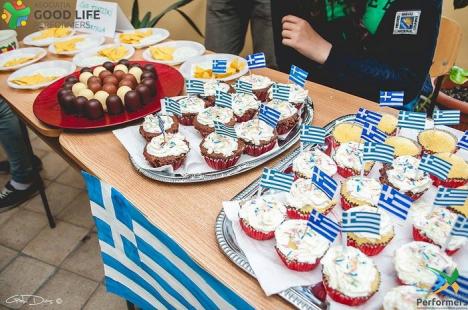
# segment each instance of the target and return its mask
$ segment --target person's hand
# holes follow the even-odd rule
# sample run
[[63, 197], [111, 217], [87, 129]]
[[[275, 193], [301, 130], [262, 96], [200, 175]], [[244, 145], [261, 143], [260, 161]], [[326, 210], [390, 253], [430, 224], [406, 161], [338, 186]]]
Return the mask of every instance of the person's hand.
[[311, 26], [307, 21], [292, 15], [288, 15], [282, 18], [282, 43], [287, 46], [293, 48], [305, 56], [318, 63], [323, 64], [327, 59], [331, 50], [332, 44], [320, 36]]

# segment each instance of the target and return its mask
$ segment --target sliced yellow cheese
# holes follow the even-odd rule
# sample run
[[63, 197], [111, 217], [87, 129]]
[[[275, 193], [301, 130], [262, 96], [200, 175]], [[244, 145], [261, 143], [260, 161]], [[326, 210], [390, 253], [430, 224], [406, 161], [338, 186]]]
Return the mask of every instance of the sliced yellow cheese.
[[32, 38], [34, 40], [42, 40], [50, 38], [60, 38], [64, 37], [68, 35], [73, 31], [70, 27], [66, 27], [62, 25], [63, 26], [57, 27], [48, 28], [44, 30], [38, 35]]
[[120, 47], [115, 47], [105, 48], [98, 51], [98, 55], [101, 56], [107, 57], [109, 60], [113, 61], [117, 61], [123, 58], [127, 53], [127, 49], [123, 46], [118, 46]]
[[72, 39], [60, 42], [56, 42], [55, 41], [54, 46], [57, 52], [64, 52], [75, 51], [76, 49], [76, 43], [80, 42], [84, 40], [85, 39], [81, 37], [77, 37]]
[[38, 56], [36, 55], [31, 55], [33, 56], [29, 56], [14, 58], [7, 61], [2, 65], [5, 67], [11, 67], [23, 64], [30, 61], [35, 59]]
[[244, 68], [245, 64], [241, 62], [239, 58], [234, 58], [229, 64], [225, 73], [213, 73], [211, 69], [205, 69], [199, 66], [195, 66], [193, 73], [193, 77], [198, 78], [210, 79], [211, 78], [225, 78], [235, 74], [239, 72]]
[[152, 35], [152, 31], [153, 30], [149, 29], [145, 31], [138, 31], [130, 33], [123, 33], [119, 35], [119, 38], [122, 43], [129, 44], [138, 44], [142, 41], [141, 40], [147, 37]]
[[151, 47], [150, 50], [151, 56], [152, 54], [153, 59], [158, 60], [167, 61], [171, 61], [174, 59], [173, 55], [176, 49], [177, 48], [169, 47]]
[[28, 76], [23, 76], [12, 80], [11, 82], [15, 84], [24, 86], [25, 85], [29, 86], [30, 85], [35, 85], [44, 83], [52, 81], [58, 78], [58, 76], [45, 76], [39, 73]]

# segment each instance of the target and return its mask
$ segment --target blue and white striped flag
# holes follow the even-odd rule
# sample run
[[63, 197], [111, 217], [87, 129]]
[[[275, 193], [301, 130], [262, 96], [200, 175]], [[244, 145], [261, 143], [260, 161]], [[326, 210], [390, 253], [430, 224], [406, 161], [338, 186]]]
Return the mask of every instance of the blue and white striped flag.
[[294, 181], [294, 176], [290, 174], [286, 174], [273, 169], [268, 168], [264, 168], [261, 178], [260, 183], [261, 188], [265, 188], [282, 191], [289, 192]]
[[323, 192], [326, 194], [328, 198], [333, 199], [338, 187], [338, 183], [331, 177], [324, 172], [320, 170], [317, 166], [314, 166], [312, 170], [311, 181], [314, 184]]
[[181, 112], [179, 103], [173, 99], [168, 97], [167, 97], [165, 98], [164, 99], [165, 110], [167, 113], [171, 113], [174, 115], [178, 115], [179, 117], [182, 113]]
[[394, 147], [386, 144], [371, 142], [365, 142], [363, 152], [363, 161], [376, 161], [386, 163], [392, 163], [394, 159]]
[[413, 112], [401, 110], [399, 113], [398, 118], [398, 122], [397, 126], [401, 128], [406, 128], [419, 130], [423, 130], [425, 129], [426, 117], [426, 113], [418, 112]]
[[378, 206], [387, 211], [395, 215], [404, 220], [407, 218], [408, 211], [412, 205], [413, 200], [409, 197], [401, 193], [392, 187], [387, 185], [388, 184], [383, 184], [381, 193], [379, 199]]
[[433, 117], [434, 125], [456, 125], [460, 123], [460, 110], [435, 110], [433, 113]]
[[465, 131], [465, 132], [461, 139], [458, 141], [457, 146], [458, 147], [461, 149], [463, 149], [468, 150], [468, 131]]
[[160, 130], [164, 137], [165, 133], [165, 124], [163, 119], [162, 119], [160, 115], [156, 115], [156, 116], [158, 120], [158, 125]]
[[439, 206], [463, 206], [468, 198], [468, 189], [455, 189], [451, 188], [439, 187], [435, 198], [434, 205]]
[[324, 144], [325, 142], [326, 131], [324, 128], [308, 125], [303, 124], [301, 127], [300, 138], [300, 142], [304, 144], [304, 145], [311, 144]]
[[280, 112], [274, 109], [263, 104], [261, 104], [260, 107], [258, 116], [259, 120], [263, 121], [271, 127], [275, 129], [280, 118], [281, 114]]
[[226, 73], [227, 69], [227, 60], [221, 59], [213, 59], [212, 62], [212, 72], [215, 73]]
[[306, 71], [294, 65], [291, 65], [290, 70], [289, 76], [289, 80], [298, 85], [301, 87], [304, 87], [306, 79], [307, 79], [309, 73]]
[[219, 135], [232, 138], [237, 139], [237, 135], [235, 130], [234, 127], [229, 127], [218, 121], [214, 121], [214, 126], [215, 132]]
[[382, 106], [396, 107], [400, 107], [404, 105], [404, 91], [380, 91], [379, 101], [379, 105]]
[[457, 218], [452, 228], [451, 235], [454, 236], [459, 236], [463, 237], [468, 238], [468, 219], [465, 217], [461, 215], [457, 215]]
[[248, 303], [195, 262], [185, 250], [174, 240], [168, 235], [157, 227], [117, 190], [88, 173], [82, 172], [87, 185], [91, 208], [97, 231], [105, 277], [104, 281], [107, 291], [115, 294], [129, 301], [142, 309], [254, 309]]
[[280, 84], [276, 83], [272, 85], [272, 95], [273, 99], [287, 101], [289, 100], [290, 92], [290, 86], [286, 84]]
[[251, 83], [240, 80], [237, 80], [236, 83], [235, 88], [237, 93], [243, 93], [252, 94], [252, 85]]
[[203, 94], [204, 92], [204, 82], [199, 80], [189, 79], [190, 80], [186, 80], [186, 92], [189, 94], [194, 95]]
[[420, 161], [419, 168], [421, 170], [433, 175], [442, 180], [446, 180], [452, 166], [450, 163], [442, 159], [432, 155], [423, 155]]
[[246, 58], [249, 69], [253, 69], [266, 67], [266, 58], [264, 53], [262, 52], [258, 52], [260, 53], [256, 53], [248, 55]]
[[359, 211], [351, 211], [343, 212], [342, 217], [342, 232], [363, 233], [368, 233], [378, 235], [380, 234], [380, 228], [381, 214], [377, 212]]
[[375, 126], [369, 123], [365, 123], [362, 130], [361, 134], [361, 138], [365, 141], [372, 142], [383, 143], [385, 142], [387, 138], [387, 134], [386, 134]]
[[[444, 290], [443, 290], [439, 293], [450, 298], [463, 302], [465, 305], [468, 304], [468, 277], [459, 275], [459, 276], [456, 280], [457, 285], [458, 283], [458, 292], [454, 292], [453, 286], [449, 286]], [[445, 279], [440, 279], [445, 282], [442, 283], [445, 284], [446, 280]]]
[[221, 107], [228, 108], [232, 108], [232, 95], [226, 92], [219, 90], [215, 90], [215, 105]]
[[322, 214], [315, 209], [313, 209], [308, 220], [307, 225], [311, 229], [325, 238], [331, 242], [329, 243], [333, 243], [337, 236], [340, 231], [340, 226], [336, 222]]
[[355, 122], [360, 123], [358, 124], [364, 125], [367, 123], [377, 126], [380, 122], [382, 118], [382, 115], [376, 112], [372, 111], [366, 109], [361, 107], [356, 114], [355, 118]]

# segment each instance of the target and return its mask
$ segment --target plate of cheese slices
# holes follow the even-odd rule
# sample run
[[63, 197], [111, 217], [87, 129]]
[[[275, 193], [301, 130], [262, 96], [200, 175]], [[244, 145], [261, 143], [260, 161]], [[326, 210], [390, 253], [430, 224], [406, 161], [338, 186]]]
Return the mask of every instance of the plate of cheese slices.
[[161, 28], [140, 28], [140, 29], [124, 31], [124, 32], [116, 34], [114, 38], [114, 42], [118, 44], [127, 44], [132, 46], [137, 49], [146, 47], [160, 42], [168, 38], [170, 34], [168, 30]]
[[60, 39], [57, 40], [48, 47], [49, 52], [59, 55], [74, 55], [78, 53], [82, 52], [88, 49], [97, 47], [103, 44], [105, 40], [103, 36], [88, 34], [82, 34]]
[[0, 71], [13, 71], [25, 66], [29, 65], [40, 60], [46, 56], [47, 52], [45, 49], [36, 47], [29, 47], [27, 48], [22, 48], [13, 50], [0, 54]]
[[52, 27], [41, 30], [30, 34], [26, 36], [23, 40], [24, 44], [29, 45], [41, 47], [47, 46], [59, 39], [72, 36], [76, 31], [70, 27], [61, 26], [59, 27]]
[[77, 54], [74, 56], [73, 61], [77, 66], [82, 67], [91, 67], [99, 65], [107, 61], [116, 62], [122, 59], [129, 59], [134, 55], [135, 49], [131, 45], [119, 44], [107, 44], [101, 46], [95, 47]]
[[204, 54], [206, 50], [204, 46], [198, 42], [190, 41], [178, 40], [180, 41], [172, 41], [166, 42], [151, 46], [143, 52], [143, 58], [148, 61], [166, 64], [169, 65], [177, 65], [182, 63], [193, 57], [199, 56]]

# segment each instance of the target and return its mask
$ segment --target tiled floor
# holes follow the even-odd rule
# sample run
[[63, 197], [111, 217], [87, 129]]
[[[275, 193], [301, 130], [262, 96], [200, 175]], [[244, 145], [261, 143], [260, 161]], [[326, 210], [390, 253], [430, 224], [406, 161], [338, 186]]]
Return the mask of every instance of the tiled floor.
[[[98, 309], [127, 309], [124, 301], [112, 294], [107, 293], [103, 284], [104, 277], [97, 238], [83, 181], [80, 175], [38, 138], [32, 135], [32, 142], [36, 155], [40, 157], [44, 165], [42, 173], [51, 209], [58, 226], [54, 229], [49, 228], [39, 195], [15, 209], [0, 214], [0, 309]], [[31, 306], [7, 302], [7, 298], [14, 295], [37, 295], [51, 301], [51, 303]], [[8, 176], [0, 176], [0, 187], [8, 180]], [[0, 159], [4, 159], [3, 150], [0, 149]]]

